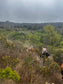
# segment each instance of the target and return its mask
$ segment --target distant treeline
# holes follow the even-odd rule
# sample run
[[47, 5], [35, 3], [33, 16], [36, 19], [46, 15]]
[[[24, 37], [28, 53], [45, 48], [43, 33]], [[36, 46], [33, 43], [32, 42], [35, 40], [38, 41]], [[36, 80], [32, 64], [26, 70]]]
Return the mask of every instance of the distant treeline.
[[63, 35], [63, 22], [59, 22], [51, 23], [16, 23], [7, 21], [5, 22], [0, 22], [0, 28], [7, 28], [5, 29], [9, 30], [11, 29], [9, 28], [14, 29], [17, 31], [19, 27], [20, 28], [28, 30], [36, 30], [43, 29], [43, 27], [47, 25], [51, 25], [55, 27], [55, 28], [58, 32], [59, 33]]

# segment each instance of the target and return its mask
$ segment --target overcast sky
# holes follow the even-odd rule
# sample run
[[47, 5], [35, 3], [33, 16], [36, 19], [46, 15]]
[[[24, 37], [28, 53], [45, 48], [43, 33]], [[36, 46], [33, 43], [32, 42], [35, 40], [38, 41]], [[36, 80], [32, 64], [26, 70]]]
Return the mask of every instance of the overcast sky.
[[10, 21], [24, 23], [35, 23], [50, 22], [60, 22], [61, 21], [62, 23], [63, 19], [63, 0], [0, 0], [0, 21], [8, 21], [9, 20]]

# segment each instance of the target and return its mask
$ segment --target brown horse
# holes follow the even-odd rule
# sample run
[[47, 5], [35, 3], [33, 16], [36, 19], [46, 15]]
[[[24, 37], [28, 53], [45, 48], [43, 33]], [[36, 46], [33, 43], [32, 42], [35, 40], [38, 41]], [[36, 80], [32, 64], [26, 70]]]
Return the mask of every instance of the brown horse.
[[32, 48], [27, 50], [30, 52], [34, 52], [35, 50], [35, 48]]
[[61, 67], [61, 68], [62, 80], [63, 78], [63, 62], [60, 67]]
[[29, 52], [35, 52], [36, 49], [34, 48], [26, 48], [26, 51]]

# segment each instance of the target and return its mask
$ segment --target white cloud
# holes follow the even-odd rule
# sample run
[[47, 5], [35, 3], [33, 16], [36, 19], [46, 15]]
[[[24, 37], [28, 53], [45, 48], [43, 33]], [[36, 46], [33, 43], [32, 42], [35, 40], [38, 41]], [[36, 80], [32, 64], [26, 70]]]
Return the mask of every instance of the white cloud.
[[21, 21], [26, 22], [28, 21], [29, 22], [33, 22], [48, 21], [54, 21], [58, 20], [58, 16], [60, 21], [61, 20], [63, 19], [63, 0], [0, 0], [0, 12], [1, 10], [0, 15], [0, 20], [5, 19], [6, 21], [6, 19], [14, 21], [12, 20], [17, 21], [23, 22]]
[[50, 6], [54, 4], [55, 2], [55, 0], [7, 0], [9, 4], [20, 4], [18, 5], [23, 4], [29, 4], [27, 5], [32, 4], [39, 4], [45, 6]]

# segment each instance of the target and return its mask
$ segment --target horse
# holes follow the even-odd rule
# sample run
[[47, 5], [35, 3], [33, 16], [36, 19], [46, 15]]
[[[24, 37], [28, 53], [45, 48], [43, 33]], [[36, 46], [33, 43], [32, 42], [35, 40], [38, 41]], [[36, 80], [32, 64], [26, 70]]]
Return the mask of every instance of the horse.
[[35, 50], [35, 48], [31, 48], [27, 50], [30, 52], [34, 52]]
[[46, 52], [42, 53], [41, 54], [40, 56], [42, 59], [44, 54], [46, 57], [51, 56]]
[[60, 67], [61, 68], [61, 72], [62, 78], [63, 80], [63, 62]]
[[37, 50], [34, 48], [27, 48], [26, 51], [29, 52], [35, 52]]

